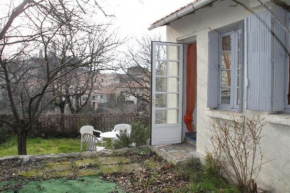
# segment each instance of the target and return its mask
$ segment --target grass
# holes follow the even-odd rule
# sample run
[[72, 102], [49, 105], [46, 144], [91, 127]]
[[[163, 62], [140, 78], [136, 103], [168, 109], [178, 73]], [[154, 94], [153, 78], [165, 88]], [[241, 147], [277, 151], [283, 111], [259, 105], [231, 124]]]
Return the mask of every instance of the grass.
[[[51, 138], [47, 139], [37, 138], [28, 138], [27, 141], [27, 152], [29, 155], [34, 154], [49, 154], [53, 153], [57, 154], [62, 153], [67, 153], [80, 152], [80, 139], [62, 138]], [[17, 138], [18, 137], [14, 136], [8, 139], [5, 143], [0, 144], [0, 157], [17, 155]], [[109, 146], [111, 145], [110, 141], [107, 141], [108, 148], [112, 148]], [[85, 144], [83, 144], [83, 150], [85, 150]]]
[[188, 189], [184, 192], [208, 192], [231, 193], [237, 193], [239, 192], [235, 186], [230, 184], [220, 175], [219, 168], [218, 169], [216, 165], [214, 165], [213, 158], [208, 156], [207, 156], [205, 166], [200, 163], [199, 159], [195, 158], [192, 158], [182, 163], [177, 166], [176, 171], [178, 175], [183, 177], [189, 179], [191, 182]]

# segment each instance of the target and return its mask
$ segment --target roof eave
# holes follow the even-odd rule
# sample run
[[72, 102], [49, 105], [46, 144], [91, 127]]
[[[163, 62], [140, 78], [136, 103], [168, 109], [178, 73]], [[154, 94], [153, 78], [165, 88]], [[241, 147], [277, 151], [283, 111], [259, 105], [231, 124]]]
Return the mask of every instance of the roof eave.
[[156, 29], [154, 28], [160, 27], [164, 25], [166, 25], [171, 22], [184, 16], [190, 13], [207, 5], [217, 0], [201, 0], [188, 6], [173, 14], [168, 16], [161, 20], [156, 23], [152, 24], [148, 29], [149, 30]]

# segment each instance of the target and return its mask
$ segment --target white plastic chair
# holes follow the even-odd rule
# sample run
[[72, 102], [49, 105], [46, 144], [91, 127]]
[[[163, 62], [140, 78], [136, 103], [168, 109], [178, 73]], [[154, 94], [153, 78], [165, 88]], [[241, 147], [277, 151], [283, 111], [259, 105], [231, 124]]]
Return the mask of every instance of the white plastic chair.
[[88, 133], [84, 133], [83, 136], [83, 140], [85, 141], [86, 145], [86, 151], [101, 151], [105, 149], [105, 147], [97, 146], [96, 147], [96, 143], [100, 143], [100, 142], [97, 137], [93, 135]]
[[126, 130], [128, 134], [129, 135], [130, 135], [132, 128], [131, 130], [131, 125], [127, 124], [119, 124], [115, 125], [113, 130], [111, 131], [115, 132], [124, 131]]
[[[83, 136], [85, 134], [89, 134], [93, 135], [94, 132], [96, 132], [100, 134], [102, 133], [101, 131], [97, 130], [95, 130], [93, 126], [89, 125], [84, 125], [86, 126], [82, 126], [80, 130], [81, 136], [81, 148], [80, 148], [82, 152], [82, 146], [84, 141], [85, 143]], [[106, 143], [105, 140], [104, 142], [102, 137], [97, 137], [97, 140], [102, 144]]]

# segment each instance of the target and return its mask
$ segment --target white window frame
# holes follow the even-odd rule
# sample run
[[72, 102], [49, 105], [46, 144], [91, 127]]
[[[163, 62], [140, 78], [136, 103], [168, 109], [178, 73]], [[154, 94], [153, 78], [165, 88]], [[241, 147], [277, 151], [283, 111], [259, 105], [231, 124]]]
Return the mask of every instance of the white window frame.
[[[290, 104], [288, 104], [288, 94], [289, 90], [288, 92], [289, 86], [289, 78], [290, 74], [289, 73], [290, 63], [290, 59], [289, 54], [286, 58], [285, 71], [286, 75], [285, 73], [285, 83], [286, 81], [285, 88], [284, 100], [285, 106], [285, 113], [289, 113], [290, 115]], [[286, 36], [286, 41], [287, 49], [290, 50], [290, 35]], [[288, 14], [287, 18], [289, 18], [289, 19], [286, 20], [286, 26], [287, 24], [289, 29], [290, 29], [290, 14]]]
[[[285, 79], [286, 82], [285, 87], [285, 95], [284, 93], [285, 97], [284, 95], [285, 99], [284, 99], [285, 101], [285, 111], [286, 113], [290, 113], [290, 104], [288, 104], [288, 94], [289, 90], [288, 92], [289, 86], [289, 79], [290, 73], [289, 75], [290, 61], [289, 63], [290, 59], [288, 55], [286, 58], [286, 62], [285, 66], [286, 64], [285, 70], [286, 68], [285, 73], [286, 73], [285, 77], [286, 81]], [[288, 51], [290, 48], [290, 43], [289, 38], [290, 38], [288, 35], [287, 39]], [[289, 26], [290, 28], [290, 25]]]
[[[243, 90], [242, 83], [243, 78], [242, 73], [243, 67], [243, 62], [241, 59], [245, 56], [238, 55], [238, 49], [240, 54], [243, 54], [243, 44], [240, 44], [240, 47], [238, 47], [238, 41], [239, 43], [241, 36], [242, 38], [242, 31], [241, 27], [237, 27], [239, 28], [233, 28], [229, 30], [219, 33], [219, 66], [218, 70], [219, 75], [218, 96], [218, 109], [232, 111], [241, 111], [242, 103], [242, 88]], [[222, 48], [222, 37], [227, 36], [230, 35], [231, 39], [231, 73], [230, 100], [230, 104], [222, 104], [221, 101], [222, 73]], [[237, 75], [238, 67], [240, 71], [239, 76], [239, 81], [237, 79]], [[238, 94], [239, 98], [236, 98]], [[238, 85], [239, 82], [239, 86]]]

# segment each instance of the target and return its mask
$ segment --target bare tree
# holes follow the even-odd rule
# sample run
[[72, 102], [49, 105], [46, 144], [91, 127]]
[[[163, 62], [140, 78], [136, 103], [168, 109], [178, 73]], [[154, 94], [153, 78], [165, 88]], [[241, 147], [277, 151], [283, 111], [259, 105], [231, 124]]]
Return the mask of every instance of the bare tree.
[[[81, 52], [81, 50], [76, 50], [72, 52], [77, 53], [82, 53], [75, 57], [71, 58], [70, 54], [71, 50], [62, 50], [61, 59], [58, 61], [60, 62], [68, 60], [75, 65], [81, 66], [83, 67], [75, 69], [68, 73], [67, 74], [68, 69], [63, 69], [62, 71], [65, 75], [57, 81], [58, 86], [54, 90], [54, 96], [59, 95], [63, 97], [58, 97], [56, 101], [57, 106], [59, 106], [63, 115], [64, 111], [64, 108], [67, 103], [72, 114], [76, 114], [80, 112], [88, 103], [92, 92], [99, 87], [99, 83], [97, 81], [97, 77], [99, 73], [103, 70], [110, 70], [114, 69], [113, 61], [115, 54], [115, 48], [123, 42], [118, 40], [115, 36], [115, 32], [109, 32], [108, 26], [99, 28], [95, 31], [89, 33], [87, 38], [83, 38], [79, 41], [81, 41], [82, 47], [86, 47], [87, 52]], [[65, 42], [69, 42], [69, 40], [65, 41]], [[83, 98], [82, 96], [87, 96]], [[63, 42], [60, 42], [61, 45]]]
[[121, 74], [120, 77], [122, 83], [123, 90], [123, 94], [132, 96], [136, 97], [138, 101], [142, 101], [146, 104], [150, 104], [151, 82], [151, 41], [160, 41], [162, 37], [158, 36], [145, 36], [140, 39], [136, 39], [135, 44], [136, 49], [129, 49], [124, 55], [124, 59], [120, 63], [120, 67], [124, 74]]
[[[0, 19], [1, 28], [0, 33], [0, 61], [1, 83], [1, 91], [3, 95], [7, 100], [12, 113], [12, 119], [0, 119], [0, 121], [11, 127], [18, 136], [18, 154], [23, 155], [27, 154], [26, 143], [28, 133], [32, 128], [45, 108], [57, 97], [63, 97], [63, 93], [52, 95], [53, 91], [65, 84], [65, 80], [60, 84], [55, 83], [71, 73], [76, 69], [94, 64], [98, 57], [95, 57], [100, 53], [95, 50], [103, 50], [97, 49], [91, 50], [85, 42], [89, 40], [91, 36], [97, 32], [106, 33], [103, 29], [108, 27], [108, 24], [96, 24], [92, 18], [101, 7], [93, 0], [78, 0], [74, 1], [54, 0], [23, 0], [20, 4], [15, 6], [15, 1], [11, 1], [5, 14]], [[43, 49], [43, 58], [39, 57], [35, 57], [35, 50]], [[79, 62], [73, 62], [76, 58]]]

